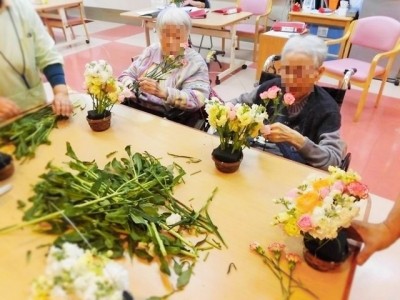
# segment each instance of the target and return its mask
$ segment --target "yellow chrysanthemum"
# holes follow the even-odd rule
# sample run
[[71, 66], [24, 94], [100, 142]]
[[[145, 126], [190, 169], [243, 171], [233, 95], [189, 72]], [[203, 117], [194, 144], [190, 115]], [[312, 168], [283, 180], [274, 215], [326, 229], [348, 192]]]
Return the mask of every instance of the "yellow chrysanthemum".
[[318, 191], [319, 190], [323, 188], [328, 187], [331, 185], [331, 182], [329, 178], [325, 178], [323, 179], [319, 179], [314, 182], [313, 183], [312, 185], [314, 190]]
[[297, 209], [303, 213], [307, 213], [312, 211], [321, 202], [319, 194], [315, 191], [310, 191], [301, 195], [296, 199]]

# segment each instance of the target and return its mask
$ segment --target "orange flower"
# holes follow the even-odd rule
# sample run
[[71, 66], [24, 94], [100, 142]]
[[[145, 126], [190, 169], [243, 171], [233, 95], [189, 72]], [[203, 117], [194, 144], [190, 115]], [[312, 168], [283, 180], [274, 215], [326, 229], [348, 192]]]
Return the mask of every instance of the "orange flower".
[[311, 212], [314, 208], [316, 205], [320, 204], [321, 200], [318, 192], [314, 191], [310, 191], [298, 197], [296, 201], [298, 210], [304, 213]]

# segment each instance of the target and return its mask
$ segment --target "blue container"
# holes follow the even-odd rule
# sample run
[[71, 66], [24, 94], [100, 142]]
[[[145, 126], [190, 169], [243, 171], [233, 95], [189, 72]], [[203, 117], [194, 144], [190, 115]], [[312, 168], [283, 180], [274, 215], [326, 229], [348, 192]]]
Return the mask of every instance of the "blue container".
[[[309, 24], [308, 28], [310, 33], [311, 34], [316, 35], [322, 38], [327, 39], [337, 39], [343, 36], [344, 32], [344, 28], [340, 27], [330, 27], [321, 25], [313, 24]], [[340, 44], [336, 44], [338, 45], [332, 45], [328, 47], [328, 53], [332, 55], [330, 57], [331, 59], [334, 55], [338, 55], [340, 48]]]

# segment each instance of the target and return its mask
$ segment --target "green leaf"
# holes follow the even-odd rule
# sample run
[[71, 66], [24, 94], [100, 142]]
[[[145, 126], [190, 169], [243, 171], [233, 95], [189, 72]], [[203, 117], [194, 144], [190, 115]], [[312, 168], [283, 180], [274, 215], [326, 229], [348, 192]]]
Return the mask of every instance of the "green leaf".
[[192, 273], [192, 266], [190, 266], [187, 270], [183, 271], [179, 277], [178, 278], [177, 283], [177, 287], [178, 289], [182, 289], [183, 287], [187, 285], [190, 280]]
[[72, 148], [71, 144], [68, 142], [66, 142], [67, 151], [66, 154], [67, 156], [77, 161], [78, 161], [78, 159], [75, 153]]
[[162, 256], [160, 256], [160, 271], [164, 273], [164, 274], [171, 275], [171, 274], [167, 260]]
[[125, 207], [121, 207], [121, 208], [117, 210], [112, 212], [106, 213], [105, 220], [110, 222], [113, 223], [121, 224], [123, 225], [127, 223], [128, 219], [128, 213]]
[[183, 266], [180, 264], [175, 260], [174, 261], [174, 271], [176, 275], [181, 275], [182, 273]]

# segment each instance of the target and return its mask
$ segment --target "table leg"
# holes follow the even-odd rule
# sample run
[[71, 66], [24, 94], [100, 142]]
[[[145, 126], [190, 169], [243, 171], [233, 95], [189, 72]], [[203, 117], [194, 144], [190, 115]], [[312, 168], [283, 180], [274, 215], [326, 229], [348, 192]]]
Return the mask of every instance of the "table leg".
[[70, 33], [68, 29], [68, 22], [66, 14], [65, 8], [62, 7], [57, 9], [59, 16], [60, 16], [66, 41], [67, 44], [71, 44], [72, 42], [71, 34]]
[[240, 67], [244, 69], [247, 67], [245, 64], [238, 63], [235, 58], [235, 51], [236, 51], [235, 47], [237, 40], [236, 29], [236, 25], [232, 25], [230, 38], [231, 40], [230, 55], [230, 59], [229, 68], [224, 71], [220, 73], [216, 76], [216, 84], [219, 84], [221, 79], [229, 75]]
[[143, 20], [142, 26], [143, 26], [145, 30], [145, 34], [146, 46], [148, 47], [150, 44], [150, 30], [152, 26], [153, 25], [149, 22], [145, 20]]

